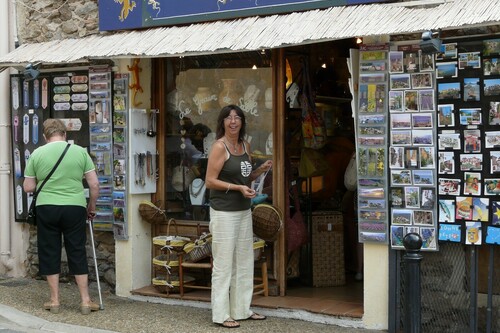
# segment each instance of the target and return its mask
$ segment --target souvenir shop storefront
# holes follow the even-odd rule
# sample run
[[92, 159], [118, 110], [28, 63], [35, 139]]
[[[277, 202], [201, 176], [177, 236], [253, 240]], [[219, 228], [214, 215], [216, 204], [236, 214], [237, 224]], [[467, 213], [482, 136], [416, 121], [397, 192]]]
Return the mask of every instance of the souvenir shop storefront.
[[[266, 258], [270, 295], [284, 297], [296, 287], [336, 288], [351, 284], [361, 285], [362, 326], [396, 331], [401, 323], [401, 287], [400, 266], [403, 235], [415, 231], [424, 238], [425, 259], [438, 255], [437, 262], [447, 259], [439, 256], [446, 235], [466, 241], [465, 231], [496, 230], [493, 210], [496, 203], [489, 189], [494, 178], [495, 138], [495, 121], [485, 109], [498, 108], [497, 49], [484, 46], [498, 39], [486, 25], [480, 37], [453, 40], [445, 31], [440, 36], [446, 46], [445, 52], [421, 53], [419, 45], [422, 26], [406, 29], [419, 35], [403, 35], [396, 21], [375, 37], [371, 29], [356, 29], [348, 8], [356, 8], [358, 20], [376, 23], [384, 13], [413, 19], [444, 15], [446, 5], [414, 9], [393, 5], [371, 5], [280, 15], [272, 19], [292, 22], [290, 30], [302, 35], [300, 42], [276, 28], [272, 39], [258, 34], [260, 46], [243, 46], [252, 34], [244, 30], [230, 31], [231, 21], [170, 28], [170, 35], [157, 30], [136, 31], [84, 38], [79, 42], [108, 47], [121, 37], [136, 45], [149, 42], [132, 57], [129, 44], [115, 45], [111, 51], [81, 47], [74, 49], [74, 59], [63, 60], [49, 51], [34, 53], [29, 44], [0, 58], [1, 66], [41, 62], [42, 73], [35, 80], [27, 80], [23, 72], [10, 78], [14, 189], [20, 184], [26, 154], [42, 142], [35, 129], [49, 116], [64, 119], [72, 130], [68, 138], [90, 149], [101, 180], [100, 212], [95, 227], [113, 232], [115, 243], [117, 295], [137, 294], [177, 298], [179, 293], [167, 293], [157, 278], [166, 274], [164, 253], [161, 249], [161, 236], [175, 235], [199, 239], [208, 228], [207, 196], [203, 184], [208, 152], [221, 106], [237, 103], [246, 113], [251, 154], [256, 165], [267, 159], [273, 159], [273, 170], [256, 185], [267, 202], [282, 212], [284, 227], [275, 241], [267, 242], [260, 255]], [[299, 170], [303, 154], [302, 123], [305, 94], [323, 120], [326, 144], [318, 151], [328, 166], [314, 174]], [[345, 209], [344, 172], [354, 152], [357, 160], [357, 211], [352, 203]], [[289, 252], [291, 241], [286, 232], [289, 217], [302, 216], [309, 242]], [[455, 212], [451, 206], [475, 200], [488, 220], [463, 217], [450, 221], [439, 210]], [[294, 22], [326, 22], [336, 16], [355, 32], [322, 33], [319, 26], [295, 28]], [[147, 221], [139, 208], [147, 200], [176, 220], [176, 225]], [[16, 218], [22, 221], [30, 200], [22, 192], [15, 204]], [[241, 26], [269, 26], [268, 17], [237, 20]], [[67, 62], [80, 63], [85, 59], [92, 59], [85, 69], [66, 69], [58, 66]], [[217, 38], [225, 52], [207, 51], [206, 41]], [[462, 167], [462, 158], [471, 163], [480, 158], [482, 169]], [[366, 279], [360, 283], [353, 279], [361, 262]], [[225, 39], [214, 33], [218, 24], [227, 24]], [[479, 280], [477, 293], [489, 295], [488, 285]], [[458, 87], [448, 88], [446, 84], [458, 82], [459, 98], [449, 97]], [[455, 194], [445, 191], [445, 183], [461, 188]], [[481, 182], [478, 193], [465, 192], [473, 189], [473, 178]], [[204, 271], [192, 273], [200, 280], [210, 281]], [[430, 314], [440, 304], [432, 302], [426, 309]], [[470, 273], [468, 267], [454, 268], [454, 272]], [[432, 28], [453, 28], [433, 21]], [[460, 148], [444, 147], [454, 139]], [[479, 243], [469, 241], [467, 251]], [[454, 292], [463, 294], [463, 287], [457, 286]], [[487, 245], [493, 241], [477, 236]], [[46, 63], [58, 64], [52, 71]], [[471, 87], [473, 78], [477, 78], [477, 87]], [[364, 39], [362, 44], [355, 43], [358, 36]], [[476, 268], [488, 266], [477, 261]], [[478, 136], [483, 146], [477, 149]], [[428, 282], [431, 291], [437, 284]], [[474, 295], [468, 286], [465, 294]], [[177, 39], [185, 34], [193, 38]], [[447, 74], [454, 65], [455, 74]], [[466, 304], [478, 308], [472, 301]]]

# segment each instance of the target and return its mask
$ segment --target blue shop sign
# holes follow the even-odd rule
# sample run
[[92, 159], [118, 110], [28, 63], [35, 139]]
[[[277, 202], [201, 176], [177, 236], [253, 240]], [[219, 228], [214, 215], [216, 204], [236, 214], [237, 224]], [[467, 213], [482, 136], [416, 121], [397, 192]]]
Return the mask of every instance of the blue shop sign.
[[227, 19], [260, 15], [266, 15], [338, 6], [387, 2], [391, 0], [260, 0], [133, 0], [99, 0], [99, 31], [147, 28], [148, 27], [161, 26]]

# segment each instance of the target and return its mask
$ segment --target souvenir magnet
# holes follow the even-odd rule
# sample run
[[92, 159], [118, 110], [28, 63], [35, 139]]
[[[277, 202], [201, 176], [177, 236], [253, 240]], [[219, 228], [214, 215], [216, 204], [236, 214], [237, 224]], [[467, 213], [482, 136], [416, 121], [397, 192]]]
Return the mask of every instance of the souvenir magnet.
[[37, 79], [34, 80], [33, 91], [33, 98], [34, 108], [39, 108], [40, 103], [39, 84], [39, 80]]
[[33, 144], [37, 144], [38, 142], [38, 117], [35, 113], [33, 116], [32, 125], [32, 140]]
[[25, 156], [25, 163], [27, 163], [30, 156], [30, 151], [27, 149], [25, 149], [24, 158]]
[[15, 174], [16, 178], [21, 178], [22, 174], [20, 156], [20, 152], [18, 148], [15, 148], [14, 151], [14, 166]]
[[22, 187], [19, 185], [17, 185], [16, 188], [16, 202], [17, 212], [19, 215], [23, 213], [24, 210], [23, 205], [23, 194]]
[[12, 90], [12, 102], [14, 110], [17, 110], [19, 107], [19, 80], [16, 78], [12, 78], [11, 82]]
[[15, 142], [18, 142], [18, 131], [19, 123], [19, 119], [18, 115], [15, 115], [14, 118], [13, 122], [14, 124], [14, 138]]
[[47, 108], [48, 104], [48, 82], [46, 78], [45, 77], [42, 81], [42, 108], [45, 109]]
[[23, 142], [26, 144], [30, 143], [29, 142], [29, 115], [27, 114], [26, 113], [23, 117]]
[[29, 83], [28, 81], [24, 81], [23, 84], [23, 104], [25, 108], [28, 108], [29, 106]]

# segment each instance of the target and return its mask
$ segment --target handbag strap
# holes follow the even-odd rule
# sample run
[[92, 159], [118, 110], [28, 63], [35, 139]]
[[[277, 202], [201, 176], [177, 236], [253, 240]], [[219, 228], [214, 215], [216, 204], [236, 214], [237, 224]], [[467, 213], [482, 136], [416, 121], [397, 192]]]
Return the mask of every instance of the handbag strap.
[[70, 146], [70, 143], [68, 143], [66, 147], [56, 163], [49, 174], [48, 175], [44, 180], [40, 186], [36, 191], [33, 196], [36, 197], [39, 193], [45, 184], [49, 179], [55, 171], [59, 165], [66, 153]]

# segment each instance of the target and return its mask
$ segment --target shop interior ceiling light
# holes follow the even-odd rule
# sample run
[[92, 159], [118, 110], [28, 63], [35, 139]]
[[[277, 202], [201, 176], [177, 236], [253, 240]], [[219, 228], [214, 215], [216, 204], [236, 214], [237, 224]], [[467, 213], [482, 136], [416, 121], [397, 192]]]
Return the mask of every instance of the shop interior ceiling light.
[[422, 34], [422, 39], [420, 43], [420, 47], [423, 53], [430, 54], [437, 53], [440, 51], [442, 42], [440, 38], [439, 37], [439, 32], [425, 31]]
[[27, 82], [28, 81], [34, 80], [39, 76], [40, 72], [38, 69], [41, 64], [42, 63], [32, 64], [31, 63], [26, 66], [24, 71], [23, 72], [24, 78]]

